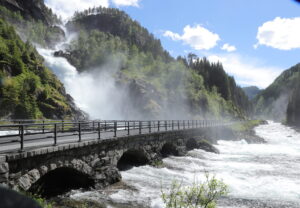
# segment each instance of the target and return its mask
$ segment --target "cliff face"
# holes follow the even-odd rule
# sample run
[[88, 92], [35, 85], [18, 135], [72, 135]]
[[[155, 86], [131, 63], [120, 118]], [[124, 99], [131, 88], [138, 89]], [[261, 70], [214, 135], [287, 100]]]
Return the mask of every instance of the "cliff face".
[[46, 118], [53, 119], [76, 119], [83, 118], [84, 114], [76, 108], [72, 99], [69, 95], [66, 94], [64, 86], [50, 70], [43, 65], [43, 59], [37, 52], [30, 43], [24, 43], [16, 33], [13, 27], [9, 25], [4, 21], [0, 19], [0, 117], [5, 118], [30, 119]]
[[293, 92], [290, 97], [288, 104], [286, 115], [286, 120], [287, 124], [298, 127], [300, 127], [300, 75], [298, 78], [298, 83], [296, 87], [294, 88]]
[[40, 46], [52, 48], [58, 43], [65, 39], [65, 34], [63, 30], [58, 26], [61, 22], [56, 15], [52, 13], [51, 9], [46, 7], [43, 0], [0, 0], [0, 18], [4, 19], [12, 25], [13, 25], [21, 37], [24, 41], [28, 41], [39, 44]]
[[283, 121], [286, 119], [286, 115], [289, 101], [292, 95], [293, 91], [297, 86], [299, 80], [298, 78], [300, 74], [300, 64], [297, 64], [289, 69], [284, 71], [269, 87], [262, 91], [255, 97], [254, 102], [256, 116], [257, 115], [267, 119], [272, 119], [278, 121]]
[[5, 7], [14, 12], [19, 12], [24, 18], [28, 20], [33, 19], [36, 21], [41, 21], [45, 24], [49, 26], [59, 22], [57, 18], [52, 12], [49, 8], [46, 7], [43, 0], [0, 0], [0, 5], [4, 6]]

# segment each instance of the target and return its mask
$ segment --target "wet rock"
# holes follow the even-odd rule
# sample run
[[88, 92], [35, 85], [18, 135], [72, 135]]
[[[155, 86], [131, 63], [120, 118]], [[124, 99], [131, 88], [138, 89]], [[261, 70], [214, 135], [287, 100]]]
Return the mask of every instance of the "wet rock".
[[22, 173], [20, 172], [12, 174], [9, 175], [10, 180], [15, 180], [21, 177]]
[[45, 40], [48, 46], [52, 46], [56, 44], [65, 40], [66, 36], [65, 37], [65, 32], [58, 26], [52, 26], [47, 28], [48, 33], [52, 35], [47, 36]]
[[96, 167], [97, 163], [98, 164], [100, 160], [101, 159], [97, 158], [91, 162], [91, 167]]
[[5, 174], [0, 174], [0, 183], [7, 183], [9, 176], [9, 174], [7, 173], [3, 173]]
[[218, 149], [216, 148], [210, 143], [206, 140], [202, 139], [204, 140], [201, 140], [198, 144], [200, 149], [202, 149], [208, 152], [210, 152], [218, 154], [220, 153]]
[[33, 183], [37, 181], [40, 177], [40, 174], [38, 170], [36, 169], [34, 169], [30, 171], [29, 170], [28, 174], [31, 180], [31, 183]]
[[52, 163], [51, 165], [50, 163], [50, 170], [53, 170], [57, 168], [57, 165]]
[[95, 187], [98, 188], [102, 188], [107, 186], [118, 182], [121, 181], [121, 175], [119, 171], [116, 167], [112, 166], [104, 166], [99, 169], [98, 168], [94, 177], [95, 183], [96, 184]]
[[31, 180], [28, 174], [27, 174], [23, 175], [23, 176], [19, 178], [17, 186], [21, 188], [21, 189], [26, 191], [27, 190], [30, 188], [31, 184]]
[[41, 165], [40, 170], [41, 175], [45, 175], [48, 171], [48, 168], [46, 166], [42, 166]]
[[1, 163], [0, 166], [0, 174], [1, 174], [5, 173], [9, 171], [9, 167], [8, 163]]

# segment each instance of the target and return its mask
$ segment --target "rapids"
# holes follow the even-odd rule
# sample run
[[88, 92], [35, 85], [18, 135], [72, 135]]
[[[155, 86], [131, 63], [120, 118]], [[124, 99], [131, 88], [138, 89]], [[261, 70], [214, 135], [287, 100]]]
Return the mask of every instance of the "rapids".
[[291, 128], [269, 120], [269, 124], [257, 126], [255, 129], [256, 134], [266, 140], [267, 144], [248, 144], [245, 140], [237, 141], [227, 141], [221, 140], [214, 146], [220, 150], [220, 154], [209, 153], [201, 150], [191, 150], [186, 157], [170, 157], [163, 160], [166, 167], [162, 168], [155, 168], [150, 166], [136, 167], [130, 170], [122, 172], [123, 181], [121, 184], [109, 187], [103, 190], [84, 192], [75, 191], [71, 194], [71, 198], [76, 199], [92, 199], [107, 204], [107, 207], [143, 207], [160, 208], [164, 207], [160, 196], [162, 187], [164, 189], [168, 187], [174, 179], [178, 180], [187, 185], [191, 183], [195, 180], [202, 181], [205, 171], [216, 175], [217, 179], [222, 179], [229, 187], [229, 195], [223, 198], [218, 201], [218, 207], [225, 208], [250, 208], [257, 207], [286, 208], [284, 207], [295, 208], [300, 207], [300, 134]]

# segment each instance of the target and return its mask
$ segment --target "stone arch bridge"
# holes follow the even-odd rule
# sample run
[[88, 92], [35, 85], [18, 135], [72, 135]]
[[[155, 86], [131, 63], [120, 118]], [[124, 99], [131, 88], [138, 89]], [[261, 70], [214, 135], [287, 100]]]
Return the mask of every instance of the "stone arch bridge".
[[[153, 164], [165, 157], [169, 155], [182, 156], [189, 150], [196, 148], [201, 144], [205, 146], [205, 140], [209, 141], [213, 143], [220, 137], [221, 132], [230, 132], [226, 125], [219, 122], [202, 123], [193, 121], [188, 126], [179, 122], [157, 122], [145, 125], [141, 122], [132, 124], [124, 122], [123, 127], [115, 122], [112, 123], [106, 122], [104, 127], [103, 123], [95, 122], [87, 124], [81, 123], [80, 127], [75, 130], [71, 128], [67, 128], [67, 123], [64, 123], [64, 131], [57, 126], [62, 124], [54, 123], [54, 128], [46, 130], [46, 125], [40, 127], [44, 130], [43, 134], [39, 133], [26, 133], [24, 124], [17, 124], [18, 130], [18, 134], [21, 138], [21, 149], [0, 153], [0, 183], [16, 190], [30, 191], [44, 196], [49, 197], [57, 195], [73, 189], [94, 187], [99, 188], [112, 184], [121, 180], [120, 170], [125, 170], [133, 166], [138, 166], [148, 164]], [[48, 138], [50, 133], [55, 138], [52, 145], [47, 144], [35, 146], [30, 144], [34, 144], [39, 142], [29, 142], [32, 140], [41, 142], [41, 134]], [[75, 138], [79, 141], [69, 141], [61, 142], [66, 137]], [[67, 132], [73, 130], [77, 133], [70, 136]], [[88, 134], [90, 139], [85, 138]], [[93, 139], [92, 135], [98, 137]], [[102, 128], [106, 127], [105, 132]], [[208, 144], [207, 148], [211, 148]]]

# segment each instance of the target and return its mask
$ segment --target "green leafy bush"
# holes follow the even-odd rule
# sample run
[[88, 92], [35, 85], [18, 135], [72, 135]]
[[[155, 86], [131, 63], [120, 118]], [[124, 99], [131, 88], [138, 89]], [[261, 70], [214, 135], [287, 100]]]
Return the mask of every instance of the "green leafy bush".
[[190, 186], [183, 187], [181, 183], [174, 181], [171, 186], [167, 193], [163, 191], [161, 196], [166, 207], [167, 208], [216, 208], [216, 200], [222, 196], [225, 196], [228, 192], [227, 184], [226, 186], [222, 180], [215, 179], [215, 175], [211, 177], [207, 172], [205, 175], [205, 181], [201, 183], [195, 182]]

